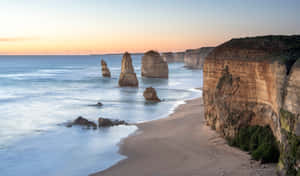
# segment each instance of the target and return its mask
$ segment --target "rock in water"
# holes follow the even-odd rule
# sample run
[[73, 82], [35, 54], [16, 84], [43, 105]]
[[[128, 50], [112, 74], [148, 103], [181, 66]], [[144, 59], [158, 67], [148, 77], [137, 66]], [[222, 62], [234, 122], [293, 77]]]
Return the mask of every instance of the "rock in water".
[[105, 61], [103, 60], [101, 60], [102, 72], [102, 76], [105, 77], [111, 77], [111, 74], [109, 69]]
[[132, 60], [130, 55], [127, 51], [123, 56], [122, 63], [121, 72], [119, 80], [119, 86], [124, 87], [138, 87], [138, 81], [132, 64]]
[[98, 128], [97, 127], [96, 123], [95, 123], [84, 118], [80, 116], [77, 118], [72, 122], [68, 124], [67, 123], [67, 127], [72, 127], [74, 125], [84, 126], [89, 128], [92, 127], [94, 129]]
[[99, 127], [107, 127], [119, 125], [128, 125], [128, 123], [126, 123], [126, 122], [122, 120], [123, 121], [117, 120], [112, 120], [105, 118], [101, 118], [101, 116], [98, 120], [98, 123]]
[[168, 78], [168, 65], [163, 59], [158, 52], [154, 51], [149, 51], [145, 53], [142, 59], [142, 76], [146, 77], [155, 78]]
[[156, 90], [154, 88], [150, 87], [146, 88], [143, 94], [144, 98], [148, 101], [152, 101], [159, 102], [161, 101], [157, 96]]

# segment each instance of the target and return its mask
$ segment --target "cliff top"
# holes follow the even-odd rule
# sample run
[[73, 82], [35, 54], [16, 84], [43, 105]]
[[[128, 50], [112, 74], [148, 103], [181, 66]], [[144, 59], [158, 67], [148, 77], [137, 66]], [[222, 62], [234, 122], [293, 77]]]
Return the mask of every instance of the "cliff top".
[[214, 47], [203, 47], [195, 49], [190, 49], [186, 50], [186, 53], [196, 53], [196, 54], [207, 51], [214, 49]]
[[252, 37], [233, 39], [215, 48], [209, 55], [206, 59], [237, 59], [241, 60], [262, 61], [279, 61], [286, 65], [288, 73], [290, 68], [300, 56], [300, 35], [296, 35], [286, 36], [281, 35], [275, 36], [271, 35], [269, 36], [264, 36]]

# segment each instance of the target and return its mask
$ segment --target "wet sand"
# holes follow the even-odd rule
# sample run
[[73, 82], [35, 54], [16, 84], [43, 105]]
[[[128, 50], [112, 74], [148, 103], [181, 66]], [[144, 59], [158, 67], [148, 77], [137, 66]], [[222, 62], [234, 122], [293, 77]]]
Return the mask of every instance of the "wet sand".
[[261, 165], [257, 162], [252, 161], [247, 153], [243, 152], [238, 149], [228, 146], [225, 140], [207, 126], [205, 124], [203, 109], [202, 98], [187, 101], [187, 103], [178, 107], [173, 114], [166, 118], [149, 122], [137, 124], [139, 130], [134, 134], [123, 140], [120, 149], [120, 153], [128, 157], [110, 168], [98, 173], [92, 174], [92, 176], [228, 176], [271, 176], [275, 175], [275, 165]]

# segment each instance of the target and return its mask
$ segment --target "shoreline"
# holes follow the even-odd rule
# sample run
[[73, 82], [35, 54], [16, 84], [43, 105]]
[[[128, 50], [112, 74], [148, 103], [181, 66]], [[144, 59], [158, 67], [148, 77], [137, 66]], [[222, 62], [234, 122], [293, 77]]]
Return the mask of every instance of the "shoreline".
[[126, 159], [120, 161], [114, 165], [107, 169], [90, 175], [91, 176], [142, 176], [147, 176], [160, 175], [164, 176], [201, 175], [209, 176], [242, 175], [261, 175], [268, 176], [275, 175], [275, 164], [267, 165], [261, 165], [257, 162], [251, 160], [250, 156], [246, 153], [236, 148], [230, 147], [222, 137], [205, 125], [203, 110], [202, 97], [193, 99], [184, 101], [186, 103], [178, 105], [175, 109], [168, 117], [146, 122], [135, 124], [138, 128], [135, 132], [126, 138], [121, 140], [119, 146], [119, 153], [127, 157]]

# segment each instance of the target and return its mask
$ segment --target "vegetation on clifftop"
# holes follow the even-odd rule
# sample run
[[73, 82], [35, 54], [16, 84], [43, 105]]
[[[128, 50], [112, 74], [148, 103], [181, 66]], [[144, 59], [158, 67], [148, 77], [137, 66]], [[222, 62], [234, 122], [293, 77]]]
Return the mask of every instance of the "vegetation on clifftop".
[[259, 126], [250, 126], [246, 127], [240, 128], [236, 136], [232, 139], [228, 139], [228, 141], [229, 145], [237, 147], [245, 151], [248, 151], [251, 155], [253, 159], [258, 160], [259, 160], [263, 163], [274, 163], [278, 162], [279, 156], [279, 150], [278, 145], [270, 127], [268, 126], [263, 127]]

